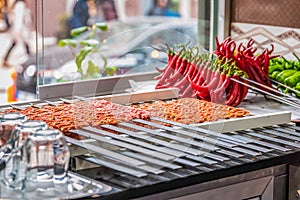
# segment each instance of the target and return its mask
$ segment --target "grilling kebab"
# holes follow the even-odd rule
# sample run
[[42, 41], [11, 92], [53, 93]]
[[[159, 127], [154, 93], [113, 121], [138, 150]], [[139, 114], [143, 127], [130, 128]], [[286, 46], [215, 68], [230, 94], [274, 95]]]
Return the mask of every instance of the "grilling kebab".
[[46, 122], [49, 127], [57, 129], [70, 136], [75, 138], [77, 136], [67, 131], [72, 129], [76, 129], [87, 126], [91, 126], [96, 127], [103, 124], [108, 124], [115, 125], [121, 122], [129, 121], [135, 118], [144, 119], [151, 119], [151, 116], [154, 116], [174, 121], [188, 124], [193, 123], [200, 123], [206, 121], [214, 121], [218, 119], [225, 119], [235, 117], [242, 117], [250, 114], [249, 112], [243, 109], [209, 102], [197, 99], [189, 98], [185, 98], [181, 99], [168, 101], [155, 101], [151, 103], [145, 103], [126, 106], [109, 102], [105, 100], [95, 99], [87, 101], [77, 101], [71, 104], [66, 103], [62, 103], [55, 106], [51, 105], [44, 105], [39, 108], [35, 107], [27, 107], [22, 110], [11, 109], [3, 111], [4, 113], [13, 112], [23, 113], [29, 120], [40, 120]]

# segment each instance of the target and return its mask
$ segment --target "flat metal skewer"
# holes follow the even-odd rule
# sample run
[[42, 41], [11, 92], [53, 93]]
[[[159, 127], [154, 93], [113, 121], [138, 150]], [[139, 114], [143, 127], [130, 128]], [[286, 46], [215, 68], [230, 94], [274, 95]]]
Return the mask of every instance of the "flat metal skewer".
[[279, 97], [269, 92], [263, 90], [251, 85], [238, 80], [233, 78], [231, 78], [231, 80], [248, 87], [249, 88], [253, 89], [254, 90], [263, 94], [271, 96], [273, 98], [278, 101], [282, 103], [286, 103], [288, 105], [298, 108], [300, 108], [300, 104], [298, 104], [292, 101], [285, 99], [281, 97]]
[[[242, 79], [254, 84], [267, 89], [270, 91], [272, 91], [284, 96], [288, 98], [293, 98], [295, 98], [291, 96], [281, 92], [273, 88], [257, 82], [246, 78], [241, 77], [241, 79]], [[300, 99], [296, 99], [296, 98], [294, 99], [298, 100]]]
[[286, 88], [300, 95], [300, 91], [296, 90], [295, 89], [283, 84], [282, 83], [272, 79], [270, 79], [271, 81], [272, 82]]

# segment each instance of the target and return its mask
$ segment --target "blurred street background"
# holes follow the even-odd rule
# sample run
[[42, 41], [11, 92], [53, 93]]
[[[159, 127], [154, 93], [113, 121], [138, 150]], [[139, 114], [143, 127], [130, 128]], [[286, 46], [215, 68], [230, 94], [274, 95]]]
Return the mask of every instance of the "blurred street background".
[[[8, 102], [12, 102], [15, 101], [8, 96], [9, 90], [8, 92], [9, 87], [14, 85], [14, 79], [13, 81], [17, 69], [20, 64], [26, 61], [27, 57], [28, 58], [24, 50], [23, 46], [18, 44], [12, 53], [9, 59], [10, 66], [6, 67], [3, 66], [3, 58], [6, 52], [10, 45], [11, 37], [9, 30], [8, 32], [0, 32], [0, 47], [1, 45], [0, 52], [0, 100], [0, 104], [4, 104]], [[33, 53], [34, 54], [35, 53], [34, 48], [35, 42], [34, 39], [30, 45]], [[3, 27], [3, 23], [1, 20], [0, 23], [0, 30], [2, 25]]]
[[10, 59], [11, 64], [13, 64], [9, 67], [3, 67], [2, 61], [3, 59], [3, 57], [9, 47], [11, 38], [9, 32], [2, 32], [4, 33], [0, 33], [0, 47], [1, 45], [0, 52], [1, 63], [0, 70], [0, 96], [0, 102], [1, 104], [5, 104], [7, 102], [8, 98], [7, 94], [7, 90], [9, 86], [13, 85], [13, 80], [11, 76], [12, 76], [15, 70], [15, 68], [13, 65], [17, 63], [19, 54], [22, 49], [18, 47], [16, 49], [12, 55]]
[[[62, 0], [43, 1], [43, 4], [38, 3], [34, 0], [27, 0], [25, 1], [31, 14], [32, 22], [32, 31], [29, 42], [31, 56], [28, 56], [22, 43], [18, 43], [11, 53], [8, 62], [10, 67], [4, 67], [3, 63], [5, 55], [10, 47], [13, 39], [11, 30], [6, 31], [5, 16], [6, 10], [15, 0], [0, 0], [0, 81], [0, 104], [5, 104], [17, 101], [29, 100], [37, 98], [33, 91], [36, 87], [29, 86], [30, 82], [33, 84], [33, 77], [30, 81], [25, 72], [34, 73], [30, 67], [35, 66], [36, 51], [36, 32], [38, 32], [38, 40], [42, 40], [41, 34], [44, 33], [44, 51], [51, 55], [47, 57], [51, 64], [58, 60], [57, 55], [53, 56], [57, 50], [50, 49], [57, 46], [57, 40], [68, 37], [68, 34], [71, 27], [70, 23], [76, 19], [76, 8], [81, 14], [78, 16], [83, 17], [82, 12], [88, 12], [88, 20], [82, 25], [90, 25], [95, 22], [101, 22], [116, 21], [127, 22], [129, 18], [133, 18], [138, 19], [146, 17], [150, 15], [161, 15], [178, 18], [185, 19], [197, 18], [198, 0], [188, 0], [184, 1], [172, 0], [169, 1], [161, 0], [165, 7], [164, 13], [154, 11], [156, 1], [142, 0], [88, 0], [84, 1], [68, 0]], [[14, 80], [18, 72], [18, 78], [23, 75], [21, 81], [18, 79], [17, 85]], [[43, 13], [40, 12], [42, 6], [48, 10]], [[22, 88], [16, 91], [16, 85], [21, 86]], [[87, 10], [85, 5], [81, 5], [82, 2], [87, 2]], [[38, 46], [38, 53], [40, 53], [41, 46]], [[136, 23], [131, 26], [137, 26]], [[36, 9], [40, 10], [37, 13]], [[43, 42], [38, 42], [39, 45]], [[30, 89], [29, 94], [27, 89]], [[59, 52], [58, 56], [61, 56]]]

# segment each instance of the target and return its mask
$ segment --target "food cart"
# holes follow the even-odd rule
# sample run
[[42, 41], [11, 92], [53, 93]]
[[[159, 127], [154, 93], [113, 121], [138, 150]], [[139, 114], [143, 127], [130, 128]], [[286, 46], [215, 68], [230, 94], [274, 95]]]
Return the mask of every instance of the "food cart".
[[[13, 196], [17, 198], [34, 199], [38, 195], [62, 199], [82, 198], [101, 199], [250, 199], [297, 199], [300, 182], [298, 181], [300, 154], [298, 118], [300, 105], [296, 95], [296, 89], [281, 85], [293, 92], [287, 95], [277, 86], [280, 82], [269, 78], [268, 72], [265, 84], [243, 73], [238, 80], [231, 76], [231, 83], [239, 84], [247, 88], [247, 94], [236, 104], [226, 105], [226, 102], [210, 102], [201, 95], [191, 96], [184, 96], [179, 84], [158, 88], [160, 80], [164, 81], [176, 76], [177, 83], [185, 78], [187, 74], [176, 75], [180, 70], [174, 68], [170, 76], [165, 75], [171, 59], [162, 64], [165, 68], [141, 73], [131, 73], [86, 80], [43, 85], [39, 85], [39, 98], [35, 100], [4, 105], [0, 105], [1, 113], [22, 113], [30, 119], [44, 121], [51, 127], [63, 132], [70, 151], [70, 159], [68, 171], [68, 180], [65, 193], [54, 193], [50, 190], [29, 192], [17, 191], [5, 186], [1, 186], [1, 197], [8, 198]], [[273, 50], [267, 49], [268, 64], [272, 58]], [[191, 89], [198, 90], [194, 83], [187, 78], [185, 82], [192, 85]], [[237, 45], [224, 50], [230, 50], [235, 56]], [[160, 51], [167, 51], [161, 46], [152, 46]], [[224, 49], [220, 48], [215, 54], [221, 55]], [[218, 41], [218, 47], [222, 46], [226, 42]], [[228, 92], [231, 86], [227, 86], [223, 91]], [[266, 63], [263, 59], [261, 68]], [[226, 93], [222, 96], [227, 100]], [[186, 118], [193, 121], [185, 122]], [[234, 39], [226, 41], [239, 41]]]

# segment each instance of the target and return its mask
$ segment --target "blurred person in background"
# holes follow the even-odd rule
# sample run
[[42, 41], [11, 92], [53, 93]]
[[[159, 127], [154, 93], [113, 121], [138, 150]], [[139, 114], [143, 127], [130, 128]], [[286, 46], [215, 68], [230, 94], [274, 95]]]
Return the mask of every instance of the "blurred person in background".
[[116, 9], [114, 0], [95, 0], [95, 7], [97, 11], [97, 12], [94, 16], [95, 21], [100, 22], [102, 22], [114, 20], [118, 19], [118, 17]]
[[8, 0], [4, 0], [2, 9], [1, 10], [1, 11], [3, 15], [3, 19], [5, 23], [5, 28], [1, 31], [5, 31], [9, 30], [10, 26], [10, 21], [9, 21], [10, 19], [9, 18], [10, 8], [8, 4]]
[[27, 55], [30, 55], [30, 48], [28, 40], [30, 39], [30, 35], [32, 28], [31, 14], [29, 9], [26, 4], [25, 0], [14, 0], [16, 1], [12, 4], [12, 8], [11, 12], [13, 12], [8, 16], [11, 16], [11, 26], [10, 30], [11, 40], [11, 44], [4, 57], [3, 63], [2, 67], [10, 67], [10, 65], [8, 62], [9, 57], [12, 51], [16, 46], [19, 43], [23, 43], [24, 46], [26, 51]]
[[118, 18], [117, 15], [114, 3], [112, 0], [108, 0], [104, 2], [102, 6], [102, 10], [104, 15], [104, 20], [107, 21], [114, 20]]
[[150, 10], [149, 15], [166, 16], [180, 17], [179, 13], [175, 12], [170, 10], [170, 1], [168, 0], [154, 0], [154, 5], [152, 9]]
[[73, 12], [68, 22], [68, 32], [69, 34], [72, 29], [88, 25], [88, 21], [90, 17], [89, 10], [88, 0], [77, 0], [73, 8]]

